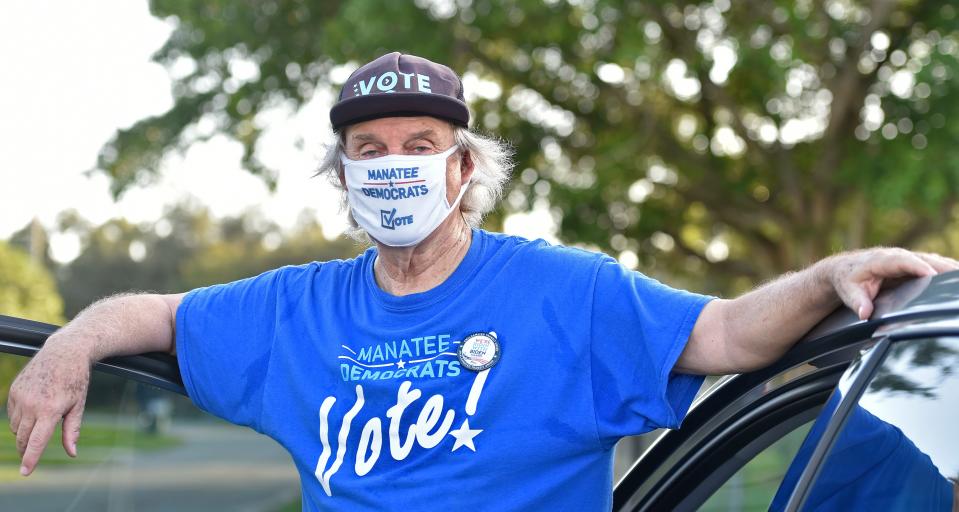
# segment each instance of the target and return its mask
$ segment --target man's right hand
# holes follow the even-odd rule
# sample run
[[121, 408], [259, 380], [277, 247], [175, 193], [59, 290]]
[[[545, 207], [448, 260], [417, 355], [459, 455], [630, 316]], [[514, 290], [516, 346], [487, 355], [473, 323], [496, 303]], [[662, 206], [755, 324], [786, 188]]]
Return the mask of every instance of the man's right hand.
[[58, 423], [63, 419], [62, 434], [62, 443], [66, 453], [72, 457], [77, 456], [77, 444], [90, 378], [92, 359], [81, 343], [62, 343], [69, 340], [56, 339], [56, 334], [48, 339], [44, 346], [19, 374], [11, 386], [7, 405], [11, 431], [16, 435], [16, 445], [22, 459], [20, 473], [25, 476], [31, 474], [35, 468]]
[[106, 357], [156, 352], [175, 354], [175, 325], [176, 311], [184, 294], [159, 295], [155, 294], [121, 294], [97, 302], [83, 311], [72, 321], [48, 338], [43, 347], [20, 373], [11, 386], [8, 401], [8, 413], [11, 429], [16, 436], [17, 448], [22, 457], [21, 473], [25, 476], [33, 472], [58, 423], [63, 420], [62, 440], [65, 451], [72, 457], [76, 456], [81, 421], [89, 385], [92, 363]]

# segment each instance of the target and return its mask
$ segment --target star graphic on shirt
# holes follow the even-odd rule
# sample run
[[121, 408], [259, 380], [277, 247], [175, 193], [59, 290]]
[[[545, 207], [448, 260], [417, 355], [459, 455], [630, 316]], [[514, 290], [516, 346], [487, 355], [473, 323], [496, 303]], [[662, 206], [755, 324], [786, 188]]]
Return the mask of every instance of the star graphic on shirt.
[[476, 449], [472, 439], [484, 430], [480, 429], [471, 429], [469, 425], [468, 418], [466, 418], [459, 429], [450, 431], [449, 435], [453, 436], [456, 440], [451, 451], [456, 451], [459, 447], [464, 446], [475, 452]]
[[405, 361], [401, 360], [396, 363], [397, 368], [402, 369], [405, 367], [406, 363]]
[[391, 179], [389, 182], [389, 187], [393, 188], [395, 185], [393, 181]]

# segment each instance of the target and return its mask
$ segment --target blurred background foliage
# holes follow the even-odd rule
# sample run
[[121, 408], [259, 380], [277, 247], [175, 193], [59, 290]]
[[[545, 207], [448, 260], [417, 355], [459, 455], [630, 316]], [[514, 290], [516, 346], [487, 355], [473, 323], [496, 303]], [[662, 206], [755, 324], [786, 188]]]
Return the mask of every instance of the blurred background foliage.
[[[175, 104], [169, 111], [119, 131], [100, 153], [96, 171], [109, 175], [115, 196], [156, 181], [162, 158], [222, 133], [244, 144], [244, 167], [272, 185], [277, 171], [261, 163], [259, 137], [269, 121], [265, 113], [280, 106], [295, 111], [319, 95], [332, 95], [355, 67], [391, 50], [413, 53], [444, 63], [464, 74], [475, 129], [499, 135], [515, 144], [518, 165], [505, 200], [485, 226], [499, 230], [509, 213], [545, 211], [556, 224], [560, 240], [608, 252], [627, 265], [695, 290], [729, 296], [840, 250], [880, 244], [930, 249], [955, 255], [959, 162], [959, 125], [947, 121], [959, 113], [959, 13], [952, 3], [926, 0], [729, 1], [689, 2], [602, 0], [230, 1], [152, 0], [151, 12], [175, 26], [171, 37], [153, 58], [171, 72]], [[282, 264], [351, 256], [363, 248], [344, 240], [326, 241], [307, 210], [298, 228], [286, 233], [253, 210], [239, 218], [217, 219], [197, 205], [182, 204], [155, 225], [133, 225], [119, 218], [96, 227], [69, 213], [62, 216], [60, 229], [77, 234], [81, 256], [58, 266], [45, 254], [43, 229], [29, 225], [10, 239], [53, 273], [67, 319], [96, 298], [127, 289], [173, 292], [247, 276]], [[47, 280], [16, 251], [22, 268], [0, 267], [0, 283], [22, 276], [29, 282]], [[42, 311], [23, 315], [54, 321], [62, 317], [51, 298]], [[328, 118], [316, 118], [317, 130], [328, 130]]]
[[[58, 324], [63, 322], [63, 302], [57, 291], [57, 285], [53, 276], [42, 263], [31, 258], [29, 252], [0, 240], [0, 313], [12, 316]], [[0, 404], [5, 403], [9, 387], [9, 383], [25, 362], [17, 358], [0, 358]], [[35, 249], [43, 245], [34, 245]]]
[[[215, 219], [203, 206], [180, 204], [169, 210], [162, 221], [152, 224], [133, 225], [124, 219], [113, 219], [101, 225], [89, 225], [73, 211], [62, 216], [59, 230], [75, 234], [79, 238], [82, 249], [78, 257], [66, 264], [47, 263], [55, 269], [56, 285], [50, 278], [50, 289], [54, 296], [59, 288], [64, 316], [70, 319], [93, 301], [121, 291], [147, 291], [159, 293], [177, 293], [199, 287], [241, 279], [284, 265], [349, 257], [363, 248], [344, 238], [329, 242], [323, 237], [320, 225], [307, 209], [297, 226], [288, 233], [252, 211], [237, 217]], [[37, 229], [32, 225], [13, 235], [11, 243], [23, 246], [31, 239], [30, 232]], [[48, 245], [41, 244], [39, 259], [48, 259]], [[60, 316], [41, 317], [22, 315], [54, 323]]]
[[467, 75], [466, 86], [474, 88], [472, 127], [508, 138], [516, 146], [519, 166], [508, 199], [488, 226], [497, 228], [505, 214], [544, 207], [558, 223], [560, 239], [605, 250], [648, 272], [671, 275], [711, 292], [733, 293], [839, 250], [878, 244], [914, 246], [939, 235], [954, 218], [959, 162], [954, 145], [959, 127], [946, 121], [959, 112], [957, 9], [949, 3], [929, 0], [680, 2], [608, 0], [420, 0], [413, 2], [183, 1], [155, 0], [150, 5], [155, 16], [175, 20], [176, 30], [154, 59], [175, 72], [174, 109], [119, 132], [100, 154], [99, 167], [111, 176], [116, 195], [135, 183], [149, 183], [164, 152], [184, 149], [201, 137], [196, 127], [204, 122], [244, 143], [247, 168], [270, 183], [275, 174], [257, 160], [258, 113], [284, 102], [298, 108], [319, 91], [336, 89], [354, 67], [390, 50], [414, 53], [447, 64]]

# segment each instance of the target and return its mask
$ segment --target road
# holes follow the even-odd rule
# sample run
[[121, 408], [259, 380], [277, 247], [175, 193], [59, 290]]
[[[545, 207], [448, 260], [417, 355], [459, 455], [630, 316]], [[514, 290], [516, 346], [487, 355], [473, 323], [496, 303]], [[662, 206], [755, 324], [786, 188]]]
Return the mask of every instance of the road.
[[[41, 464], [32, 476], [0, 479], [0, 511], [62, 512], [155, 512], [175, 510], [179, 512], [222, 510], [249, 512], [270, 512], [298, 497], [299, 479], [289, 455], [275, 442], [248, 429], [222, 424], [204, 422], [182, 423], [173, 424], [170, 434], [183, 440], [180, 446], [155, 452], [135, 452], [125, 449], [112, 449], [102, 463], [45, 467]], [[47, 449], [60, 449], [59, 444], [55, 442]], [[81, 438], [80, 457], [84, 454]]]

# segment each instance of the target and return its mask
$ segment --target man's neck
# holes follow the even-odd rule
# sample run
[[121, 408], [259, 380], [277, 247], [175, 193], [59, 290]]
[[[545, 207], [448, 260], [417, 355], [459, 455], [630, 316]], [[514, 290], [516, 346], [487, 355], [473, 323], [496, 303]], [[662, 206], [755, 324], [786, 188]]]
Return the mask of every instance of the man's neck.
[[400, 296], [423, 292], [433, 288], [445, 281], [456, 269], [467, 253], [471, 243], [472, 231], [461, 216], [455, 213], [447, 218], [434, 232], [418, 245], [408, 248], [391, 247], [377, 243], [378, 255], [374, 264], [374, 274], [379, 288], [392, 295]]

